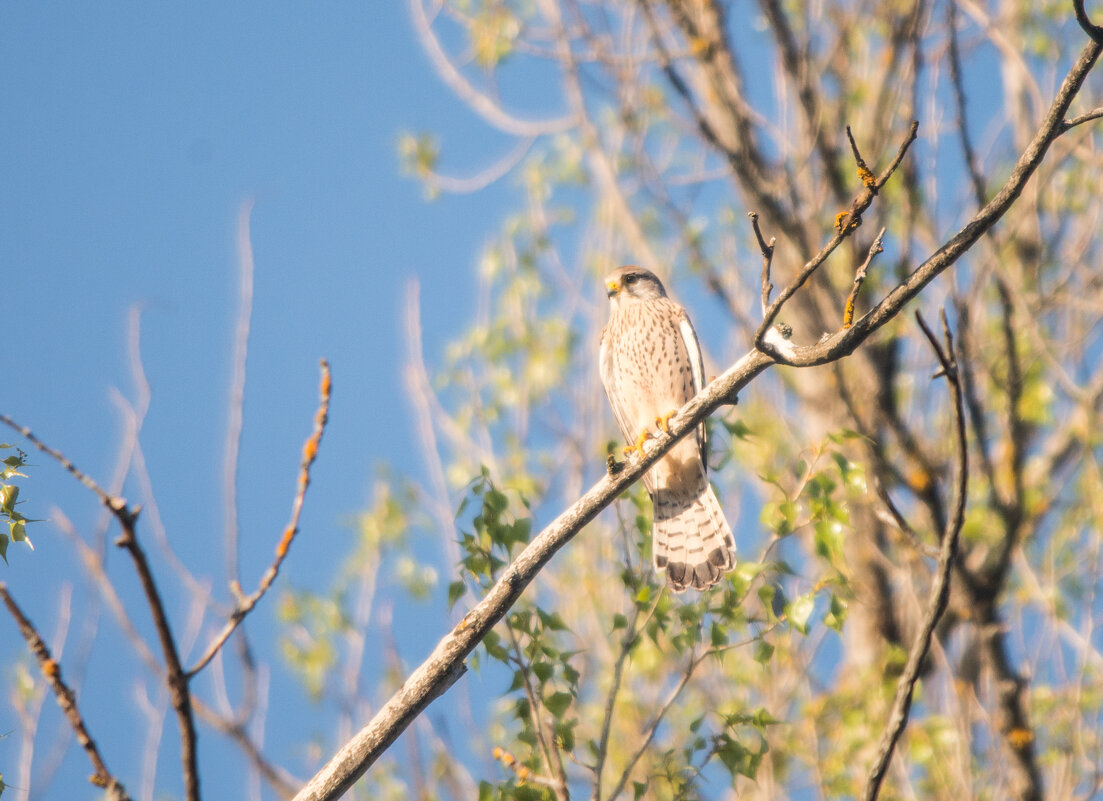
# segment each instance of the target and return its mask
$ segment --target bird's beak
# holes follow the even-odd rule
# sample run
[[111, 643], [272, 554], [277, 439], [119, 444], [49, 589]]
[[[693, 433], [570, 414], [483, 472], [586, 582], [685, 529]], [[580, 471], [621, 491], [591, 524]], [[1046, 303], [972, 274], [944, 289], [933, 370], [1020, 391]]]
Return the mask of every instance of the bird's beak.
[[610, 280], [606, 282], [607, 296], [612, 297], [620, 291], [620, 287], [619, 283], [615, 280]]

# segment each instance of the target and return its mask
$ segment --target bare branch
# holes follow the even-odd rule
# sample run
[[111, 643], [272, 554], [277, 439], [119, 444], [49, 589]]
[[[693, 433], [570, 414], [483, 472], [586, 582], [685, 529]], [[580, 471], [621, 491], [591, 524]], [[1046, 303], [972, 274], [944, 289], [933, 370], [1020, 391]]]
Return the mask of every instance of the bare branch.
[[766, 336], [782, 307], [805, 283], [834, 251], [842, 241], [848, 237], [860, 222], [861, 215], [871, 204], [878, 191], [888, 180], [899, 166], [911, 145], [917, 137], [918, 122], [913, 120], [907, 136], [900, 146], [896, 155], [889, 165], [876, 180], [866, 184], [861, 194], [856, 198], [847, 212], [840, 214], [837, 221], [835, 234], [811, 260], [807, 262], [798, 274], [779, 294], [766, 311], [755, 337], [755, 346], [760, 349], [772, 350], [766, 340]]
[[518, 119], [506, 111], [492, 98], [476, 89], [459, 71], [442, 48], [437, 36], [433, 33], [431, 20], [427, 17], [421, 0], [408, 0], [416, 31], [438, 74], [457, 96], [489, 124], [504, 132], [523, 137], [530, 137], [562, 132], [573, 127], [576, 121], [573, 115], [542, 121], [530, 121]]
[[895, 747], [907, 723], [914, 691], [922, 665], [930, 646], [935, 627], [948, 605], [951, 573], [957, 552], [960, 532], [964, 522], [968, 480], [967, 434], [961, 389], [956, 370], [952, 337], [943, 310], [942, 315], [945, 350], [917, 312], [917, 320], [933, 349], [949, 384], [954, 414], [957, 480], [954, 487], [952, 505], [953, 511], [942, 537], [936, 573], [931, 590], [930, 599], [921, 627], [912, 644], [904, 670], [900, 678], [889, 719], [878, 746], [877, 755], [871, 768], [862, 797], [864, 801], [876, 801]]
[[[1085, 47], [1066, 75], [1049, 110], [1000, 191], [960, 230], [940, 247], [870, 311], [857, 320], [852, 327], [841, 331], [812, 346], [796, 348], [791, 355], [771, 354], [774, 361], [795, 366], [810, 366], [833, 361], [853, 351], [873, 332], [895, 317], [907, 302], [914, 298], [936, 277], [947, 269], [1002, 217], [1019, 196], [1046, 154], [1053, 141], [1064, 132], [1062, 125], [1065, 113], [1103, 50], [1103, 46], [1093, 42]], [[773, 311], [797, 289], [789, 285], [770, 306]], [[795, 283], [802, 283], [811, 273], [807, 266]], [[767, 329], [760, 328], [760, 339]]]
[[655, 714], [652, 720], [645, 730], [643, 740], [628, 761], [621, 775], [609, 795], [606, 801], [614, 801], [625, 788], [630, 777], [632, 770], [646, 751], [667, 713], [676, 701], [692, 677], [698, 666], [708, 657], [715, 653], [714, 649], [710, 648], [692, 658], [686, 666], [679, 681], [671, 691], [662, 705]]
[[123, 531], [115, 542], [130, 555], [148, 604], [163, 652], [166, 670], [165, 679], [171, 701], [177, 716], [181, 739], [181, 753], [186, 798], [190, 801], [199, 801], [199, 781], [197, 759], [197, 736], [188, 681], [183, 669], [176, 644], [162, 599], [146, 555], [136, 536], [138, 510], [132, 509], [120, 499], [116, 499], [111, 507]]
[[238, 597], [238, 602], [229, 619], [198, 661], [185, 675], [189, 680], [206, 666], [235, 630], [268, 590], [274, 581], [296, 535], [307, 489], [310, 482], [310, 470], [317, 456], [319, 445], [328, 420], [328, 412], [332, 386], [330, 369], [327, 361], [321, 360], [320, 405], [315, 413], [313, 430], [303, 447], [297, 490], [293, 503], [291, 518], [276, 548], [276, 557], [262, 577], [256, 590], [248, 596], [242, 596], [240, 588], [236, 583], [230, 587]]
[[125, 507], [125, 501], [116, 498], [107, 492], [96, 482], [80, 470], [62, 453], [48, 446], [34, 435], [30, 429], [18, 423], [8, 416], [0, 412], [0, 421], [7, 425], [29, 441], [34, 447], [56, 460], [83, 485], [95, 494], [108, 509], [114, 511], [114, 503], [122, 503]]
[[227, 581], [239, 582], [238, 544], [237, 472], [243, 422], [243, 411], [249, 334], [252, 308], [254, 263], [250, 231], [250, 222], [254, 199], [248, 198], [239, 207], [237, 225], [237, 246], [240, 277], [240, 294], [234, 342], [229, 403], [229, 411], [223, 469], [225, 532], [225, 550]]
[[865, 259], [856, 272], [851, 290], [845, 302], [842, 327], [845, 329], [851, 327], [853, 321], [856, 301], [861, 287], [867, 276], [867, 270], [875, 256], [883, 252], [883, 238], [886, 230], [883, 226], [871, 244]]
[[190, 694], [165, 609], [147, 558], [136, 537], [136, 526], [140, 507], [131, 508], [123, 498], [109, 495], [100, 485], [73, 465], [69, 459], [34, 436], [29, 429], [16, 423], [8, 416], [0, 414], [0, 420], [20, 433], [38, 449], [55, 459], [72, 475], [95, 494], [112, 513], [120, 525], [122, 532], [115, 543], [130, 554], [149, 606], [162, 648], [167, 671], [165, 679], [178, 720], [181, 736], [182, 758], [186, 797], [190, 801], [199, 801], [199, 782], [196, 758], [196, 733]]
[[8, 591], [6, 583], [0, 581], [0, 597], [19, 627], [20, 631], [38, 662], [43, 675], [52, 687], [59, 706], [70, 723], [78, 742], [86, 752], [95, 772], [89, 781], [96, 786], [103, 788], [111, 801], [130, 801], [130, 797], [124, 787], [107, 768], [95, 742], [88, 731], [77, 705], [76, 695], [62, 679], [60, 665], [53, 659], [47, 646], [32, 623], [21, 610]]
[[1064, 130], [1068, 130], [1084, 123], [1098, 119], [1103, 118], [1103, 105], [1081, 115], [1064, 121], [1063, 126]]
[[1103, 45], [1103, 27], [1091, 22], [1086, 12], [1085, 7], [1084, 0], [1073, 0], [1073, 5], [1077, 22], [1087, 34], [1096, 44]]
[[878, 181], [876, 177], [868, 167], [858, 148], [852, 132], [851, 126], [847, 125], [845, 129], [857, 167], [857, 174], [863, 185], [865, 186], [876, 194], [879, 188]]
[[772, 237], [767, 244], [760, 229], [758, 213], [753, 211], [748, 214], [751, 220], [752, 226], [763, 260], [761, 276], [761, 311], [764, 317], [769, 307], [770, 297], [773, 287], [771, 280], [771, 270], [776, 238]]

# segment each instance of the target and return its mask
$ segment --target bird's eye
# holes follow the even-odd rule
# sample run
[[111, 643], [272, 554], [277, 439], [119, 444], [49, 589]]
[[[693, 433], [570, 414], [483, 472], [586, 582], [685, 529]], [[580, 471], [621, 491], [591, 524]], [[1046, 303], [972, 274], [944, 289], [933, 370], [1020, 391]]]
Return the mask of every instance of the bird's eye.
[[630, 274], [625, 277], [625, 283], [629, 285], [636, 283], [638, 279], [638, 276], [634, 274]]

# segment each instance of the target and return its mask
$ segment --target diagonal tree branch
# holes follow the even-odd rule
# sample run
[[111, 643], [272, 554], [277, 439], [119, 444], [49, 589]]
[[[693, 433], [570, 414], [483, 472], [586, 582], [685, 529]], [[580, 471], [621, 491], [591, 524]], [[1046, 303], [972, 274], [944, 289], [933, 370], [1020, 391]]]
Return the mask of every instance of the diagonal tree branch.
[[17, 431], [41, 451], [55, 459], [69, 472], [96, 495], [118, 521], [122, 531], [115, 544], [129, 552], [152, 615], [155, 629], [162, 647], [166, 670], [165, 680], [178, 721], [181, 739], [181, 753], [186, 797], [188, 801], [199, 801], [199, 782], [196, 744], [197, 736], [188, 681], [183, 669], [166, 611], [146, 554], [136, 537], [136, 528], [140, 507], [131, 507], [123, 497], [111, 495], [89, 476], [81, 471], [61, 452], [49, 447], [29, 430], [6, 415], [0, 414], [0, 421]]
[[95, 771], [89, 782], [104, 789], [109, 801], [131, 801], [125, 788], [107, 768], [95, 742], [88, 731], [77, 705], [76, 694], [62, 679], [60, 666], [52, 657], [49, 649], [34, 626], [8, 592], [6, 583], [0, 581], [0, 597], [16, 622], [30, 649], [38, 661], [41, 671], [53, 690], [59, 705], [69, 722], [79, 743], [87, 754]]
[[[1086, 46], [1067, 74], [1047, 114], [1001, 190], [968, 223], [858, 321], [814, 346], [786, 348], [783, 354], [772, 341], [773, 355], [758, 349], [750, 351], [685, 405], [670, 422], [670, 435], [660, 434], [645, 445], [645, 457], [627, 463], [615, 476], [606, 475], [542, 530], [506, 569], [488, 593], [438, 645], [364, 728], [357, 732], [296, 795], [296, 801], [320, 801], [338, 798], [350, 789], [416, 717], [466, 671], [465, 659], [515, 602], [545, 564], [590, 521], [713, 411], [731, 400], [758, 375], [774, 364], [810, 366], [838, 360], [848, 355], [893, 318], [936, 277], [949, 268], [986, 231], [997, 222], [1018, 197], [1053, 142], [1064, 130], [1065, 114], [1103, 49], [1101, 44], [1093, 42]], [[780, 309], [777, 299], [769, 309]]]
[[314, 428], [303, 448], [297, 491], [293, 501], [291, 518], [277, 546], [275, 559], [262, 576], [255, 591], [247, 596], [242, 595], [240, 587], [235, 583], [230, 586], [238, 598], [237, 604], [220, 632], [212, 641], [204, 653], [186, 675], [189, 680], [206, 666], [272, 585], [299, 529], [299, 522], [307, 489], [310, 482], [310, 470], [317, 456], [319, 445], [328, 420], [328, 411], [332, 386], [330, 369], [327, 361], [321, 360], [320, 398], [319, 406], [314, 419]]
[[935, 352], [941, 367], [940, 373], [948, 379], [954, 412], [955, 441], [957, 480], [954, 485], [951, 516], [942, 535], [935, 578], [932, 585], [929, 603], [920, 628], [912, 644], [903, 673], [900, 678], [889, 719], [878, 746], [876, 757], [870, 771], [862, 797], [863, 801], [876, 801], [896, 745], [907, 723], [915, 688], [936, 627], [948, 605], [950, 590], [950, 580], [965, 514], [968, 479], [968, 455], [966, 427], [961, 388], [955, 363], [952, 337], [943, 310], [942, 315], [945, 350], [917, 312], [917, 319]]
[[122, 532], [114, 543], [130, 555], [147, 601], [162, 650], [166, 669], [165, 679], [170, 699], [177, 716], [181, 739], [181, 755], [186, 798], [190, 801], [200, 801], [197, 755], [197, 735], [188, 680], [183, 668], [176, 643], [160, 592], [145, 552], [135, 535], [139, 509], [132, 508], [121, 498], [111, 498], [107, 503], [119, 522]]

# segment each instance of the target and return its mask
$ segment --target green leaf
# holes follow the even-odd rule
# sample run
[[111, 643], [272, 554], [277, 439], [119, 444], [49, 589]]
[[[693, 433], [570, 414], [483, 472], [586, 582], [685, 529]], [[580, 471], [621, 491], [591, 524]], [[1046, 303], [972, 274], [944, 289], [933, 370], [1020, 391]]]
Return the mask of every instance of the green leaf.
[[561, 718], [573, 701], [573, 697], [570, 693], [564, 692], [555, 692], [543, 699], [543, 704], [555, 718]]
[[467, 584], [462, 580], [458, 580], [450, 583], [448, 589], [448, 607], [451, 611], [455, 604], [467, 591]]
[[754, 651], [754, 660], [765, 666], [770, 661], [775, 650], [774, 646], [764, 640], [761, 640], [756, 643]]
[[766, 708], [760, 707], [755, 713], [751, 722], [756, 728], [763, 729], [768, 726], [781, 723], [782, 721], [773, 716]]
[[830, 599], [829, 611], [824, 615], [824, 623], [831, 628], [840, 633], [847, 615], [848, 609], [847, 603], [832, 592]]
[[558, 613], [548, 613], [538, 609], [538, 614], [543, 625], [548, 629], [552, 631], [565, 631], [569, 628]]
[[752, 434], [752, 430], [739, 418], [732, 422], [722, 421], [724, 426], [731, 436], [744, 440], [749, 438]]
[[484, 496], [484, 505], [497, 512], [501, 512], [507, 509], [509, 504], [508, 497], [503, 493], [496, 489], [492, 489]]
[[526, 543], [529, 541], [532, 527], [532, 522], [530, 518], [522, 518], [514, 521], [509, 527], [505, 539], [507, 545]]
[[813, 611], [815, 602], [814, 596], [810, 593], [799, 597], [793, 601], [788, 610], [788, 619], [792, 627], [804, 634], [808, 634], [808, 621]]
[[722, 647], [728, 643], [728, 637], [726, 632], [719, 623], [714, 622], [711, 627], [710, 634], [710, 639], [712, 647]]
[[513, 673], [512, 681], [507, 690], [507, 693], [514, 692], [525, 686], [524, 675], [523, 671], [520, 669], [516, 669]]
[[548, 662], [542, 661], [537, 661], [532, 666], [532, 670], [542, 684], [554, 675], [554, 665]]
[[0, 487], [0, 513], [10, 514], [14, 511], [14, 507], [18, 498], [19, 491], [19, 487], [14, 485], [4, 485]]
[[10, 537], [13, 542], [25, 542], [29, 545], [32, 545], [26, 535], [25, 526], [25, 521], [21, 519], [10, 521]]
[[569, 752], [574, 751], [575, 743], [574, 729], [578, 722], [577, 719], [568, 721], [556, 721], [553, 728], [555, 738], [559, 747]]
[[823, 519], [816, 522], [814, 528], [814, 537], [816, 553], [836, 565], [843, 557], [843, 551], [845, 532], [845, 527], [836, 520]]
[[614, 631], [627, 628], [627, 619], [625, 615], [618, 613], [614, 616], [612, 630]]

